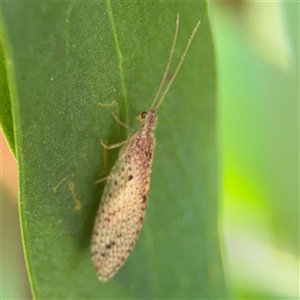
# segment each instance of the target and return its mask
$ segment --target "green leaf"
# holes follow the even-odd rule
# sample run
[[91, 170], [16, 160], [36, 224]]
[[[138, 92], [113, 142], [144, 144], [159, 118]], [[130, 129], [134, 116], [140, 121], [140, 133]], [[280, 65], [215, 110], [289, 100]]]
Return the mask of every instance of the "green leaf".
[[[26, 257], [34, 299], [163, 298], [225, 298], [226, 294], [220, 251], [218, 232], [218, 181], [216, 139], [216, 118], [214, 53], [206, 2], [183, 3], [169, 2], [105, 2], [90, 3], [19, 2], [3, 3], [3, 13], [8, 33], [3, 43], [10, 43], [12, 51], [8, 53], [14, 72], [9, 74], [12, 88], [16, 146], [19, 168], [21, 224]], [[129, 133], [112, 119], [111, 113], [119, 113], [120, 120], [139, 129], [134, 117], [150, 106], [162, 78], [172, 44], [177, 12], [181, 15], [178, 41], [170, 74], [174, 71], [194, 26], [200, 18], [201, 24], [181, 69], [159, 112], [159, 123], [155, 133], [157, 140], [148, 208], [140, 237], [129, 259], [114, 278], [105, 284], [98, 282], [90, 259], [89, 246], [93, 223], [104, 184], [94, 185], [95, 180], [107, 175], [117, 158], [118, 150], [106, 151], [99, 145], [101, 139], [111, 144], [124, 140]]]

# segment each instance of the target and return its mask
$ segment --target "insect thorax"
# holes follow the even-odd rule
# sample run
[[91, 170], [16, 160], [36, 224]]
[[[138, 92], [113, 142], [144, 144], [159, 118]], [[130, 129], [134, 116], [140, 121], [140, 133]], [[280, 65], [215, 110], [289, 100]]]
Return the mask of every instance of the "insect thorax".
[[142, 127], [140, 131], [141, 135], [144, 137], [146, 137], [150, 135], [152, 136], [152, 134], [155, 128], [157, 120], [157, 110], [148, 110], [150, 111], [145, 111], [141, 113], [140, 120], [142, 123]]

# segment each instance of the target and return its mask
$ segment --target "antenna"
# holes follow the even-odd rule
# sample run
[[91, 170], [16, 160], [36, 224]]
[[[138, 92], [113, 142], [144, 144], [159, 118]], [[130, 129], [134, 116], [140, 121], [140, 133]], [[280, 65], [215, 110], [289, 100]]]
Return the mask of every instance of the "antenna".
[[[158, 109], [163, 101], [171, 86], [179, 71], [188, 51], [192, 41], [201, 23], [199, 19], [189, 39], [185, 49], [181, 57], [177, 67], [174, 73], [172, 78], [168, 84], [157, 105], [155, 109]], [[172, 47], [170, 54], [170, 55], [166, 70], [164, 74], [163, 79], [153, 102], [150, 108], [150, 109], [153, 108], [157, 100], [159, 94], [164, 83], [171, 63], [176, 43], [179, 26], [179, 14], [177, 14], [176, 29]]]
[[175, 33], [171, 50], [166, 69], [164, 73], [163, 78], [160, 85], [153, 102], [150, 108], [150, 109], [153, 108], [158, 97], [165, 82], [166, 78], [168, 74], [169, 68], [172, 61], [173, 56], [176, 44], [178, 34], [179, 26], [179, 14], [177, 14], [176, 25]]

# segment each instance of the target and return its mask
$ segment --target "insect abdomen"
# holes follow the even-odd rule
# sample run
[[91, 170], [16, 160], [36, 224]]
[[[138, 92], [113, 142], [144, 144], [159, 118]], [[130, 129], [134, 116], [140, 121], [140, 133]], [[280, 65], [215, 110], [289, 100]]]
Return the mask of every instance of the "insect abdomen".
[[91, 246], [92, 258], [99, 280], [106, 281], [112, 277], [120, 268], [125, 262], [134, 247], [144, 219], [147, 202], [150, 183], [150, 176], [154, 146], [154, 140], [151, 136], [151, 148], [147, 142], [147, 147], [137, 147], [133, 145], [138, 141], [138, 135], [124, 148], [120, 151], [121, 155], [115, 164], [109, 176], [102, 196], [94, 227]]

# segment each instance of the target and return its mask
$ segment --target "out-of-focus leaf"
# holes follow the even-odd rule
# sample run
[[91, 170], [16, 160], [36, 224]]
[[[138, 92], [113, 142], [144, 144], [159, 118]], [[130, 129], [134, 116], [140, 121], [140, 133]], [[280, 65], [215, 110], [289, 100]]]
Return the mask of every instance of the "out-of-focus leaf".
[[[9, 146], [15, 156], [15, 146], [13, 126], [13, 121], [11, 107], [11, 101], [10, 97], [8, 80], [7, 73], [7, 68], [11, 61], [7, 61], [5, 55], [2, 42], [0, 39], [0, 93], [1, 101], [0, 122], [1, 128], [4, 133]], [[3, 38], [4, 33], [2, 27], [0, 33]]]

